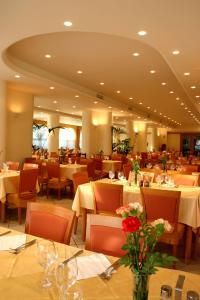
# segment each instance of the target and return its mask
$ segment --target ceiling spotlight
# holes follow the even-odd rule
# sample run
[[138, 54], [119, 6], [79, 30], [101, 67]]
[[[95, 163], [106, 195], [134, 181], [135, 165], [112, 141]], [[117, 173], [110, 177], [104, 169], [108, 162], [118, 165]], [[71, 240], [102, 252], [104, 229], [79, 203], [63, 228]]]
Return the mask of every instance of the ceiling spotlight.
[[142, 105], [144, 103], [140, 102], [139, 101], [139, 105]]
[[123, 113], [125, 111], [122, 110], [119, 112]]
[[150, 106], [147, 106], [147, 109], [150, 109]]
[[97, 101], [92, 102], [95, 104], [96, 104], [99, 102]]
[[176, 97], [177, 102], [179, 100], [181, 99], [178, 97]]
[[73, 26], [72, 25], [72, 22], [70, 21], [65, 21], [64, 24], [64, 26], [69, 27]]
[[173, 91], [168, 92], [171, 94], [172, 94], [175, 92]]
[[157, 72], [154, 70], [150, 70], [151, 75], [152, 74], [155, 74]]
[[189, 76], [191, 74], [189, 72], [185, 72], [184, 74], [185, 76]]
[[131, 97], [129, 97], [129, 100], [133, 100], [133, 98]]
[[51, 55], [50, 54], [46, 54], [45, 57], [46, 58], [51, 58]]
[[42, 106], [39, 105], [36, 107], [40, 108]]
[[133, 56], [137, 57], [141, 54], [137, 52], [136, 52], [132, 54]]
[[173, 55], [177, 55], [181, 53], [180, 52], [179, 50], [173, 50], [172, 53]]
[[100, 85], [104, 85], [104, 82], [100, 82]]
[[184, 104], [185, 103], [181, 102], [181, 106], [184, 106]]
[[59, 110], [60, 109], [56, 109], [57, 113]]
[[84, 72], [80, 70], [77, 71], [78, 74], [82, 74]]
[[49, 88], [50, 90], [54, 90], [56, 88], [54, 86], [50, 86]]
[[119, 90], [115, 92], [119, 94], [121, 92]]
[[161, 85], [165, 86], [166, 84], [166, 82], [162, 82]]
[[148, 33], [144, 30], [140, 30], [142, 31], [138, 31], [137, 34], [140, 36], [144, 36]]
[[113, 106], [108, 106], [109, 109], [113, 108], [111, 107]]
[[196, 86], [192, 86], [189, 88], [193, 89], [196, 89]]
[[59, 102], [55, 100], [55, 101], [52, 102], [55, 104], [57, 104]]
[[200, 96], [198, 95], [194, 96], [197, 98], [200, 98]]
[[71, 107], [74, 109], [77, 107], [75, 105]]
[[79, 95], [75, 95], [75, 98], [79, 98]]
[[18, 74], [14, 75], [15, 78], [19, 79], [21, 76]]

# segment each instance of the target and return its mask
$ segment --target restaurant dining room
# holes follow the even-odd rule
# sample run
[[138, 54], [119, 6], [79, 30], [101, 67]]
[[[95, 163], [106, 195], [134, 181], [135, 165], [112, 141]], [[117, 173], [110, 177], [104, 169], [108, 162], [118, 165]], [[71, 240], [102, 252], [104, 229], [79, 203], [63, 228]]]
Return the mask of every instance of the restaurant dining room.
[[199, 0], [171, 0], [167, 1], [153, 0], [101, 0], [57, 0], [0, 0], [0, 266], [0, 300], [182, 300], [200, 300], [200, 55], [200, 39], [198, 34], [200, 5]]

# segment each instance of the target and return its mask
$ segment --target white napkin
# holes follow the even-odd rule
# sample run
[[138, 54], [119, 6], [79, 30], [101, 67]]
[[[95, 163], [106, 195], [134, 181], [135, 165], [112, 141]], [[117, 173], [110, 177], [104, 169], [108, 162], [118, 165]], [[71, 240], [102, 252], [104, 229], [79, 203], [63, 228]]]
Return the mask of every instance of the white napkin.
[[83, 256], [75, 258], [77, 259], [78, 271], [78, 275], [77, 279], [79, 280], [94, 277], [106, 270], [111, 264], [104, 254], [93, 254], [89, 256]]
[[10, 248], [15, 248], [25, 243], [26, 241], [26, 234], [20, 234], [22, 235], [5, 236], [0, 237], [0, 250], [10, 250]]

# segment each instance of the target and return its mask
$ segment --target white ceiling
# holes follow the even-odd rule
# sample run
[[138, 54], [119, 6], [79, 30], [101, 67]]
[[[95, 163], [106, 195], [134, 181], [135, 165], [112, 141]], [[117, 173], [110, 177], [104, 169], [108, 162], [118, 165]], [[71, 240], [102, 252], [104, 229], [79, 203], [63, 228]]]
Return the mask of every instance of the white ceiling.
[[[154, 0], [108, 0], [97, 1], [65, 0], [56, 1], [50, 0], [23, 0], [19, 1], [7, 0], [0, 0], [0, 32], [1, 36], [0, 51], [2, 55], [0, 59], [0, 78], [8, 81], [10, 87], [33, 93], [35, 97], [35, 107], [40, 106], [39, 110], [43, 109], [54, 110], [79, 116], [85, 108], [91, 109], [112, 110], [114, 115], [120, 118], [140, 118], [147, 121], [152, 120], [165, 125], [180, 127], [179, 122], [183, 126], [198, 126], [200, 119], [199, 115], [200, 91], [200, 38], [198, 32], [200, 25], [199, 13], [200, 9], [200, 0], [170, 0], [166, 1]], [[72, 27], [65, 27], [62, 23], [68, 19], [73, 23]], [[148, 34], [142, 37], [136, 33], [140, 30], [146, 30]], [[181, 54], [175, 55], [171, 54], [173, 50], [179, 50]], [[15, 74], [21, 74], [19, 79], [14, 78]], [[51, 58], [44, 58], [45, 54], [50, 54]], [[83, 74], [77, 74], [77, 70], [82, 70]], [[99, 93], [104, 99], [96, 98]], [[136, 51], [140, 56], [132, 56]], [[185, 76], [184, 72], [189, 72], [190, 76]], [[50, 91], [50, 85], [56, 88]], [[155, 70], [154, 75], [149, 72]], [[197, 87], [192, 90], [191, 86]], [[99, 84], [104, 81], [104, 85]]]

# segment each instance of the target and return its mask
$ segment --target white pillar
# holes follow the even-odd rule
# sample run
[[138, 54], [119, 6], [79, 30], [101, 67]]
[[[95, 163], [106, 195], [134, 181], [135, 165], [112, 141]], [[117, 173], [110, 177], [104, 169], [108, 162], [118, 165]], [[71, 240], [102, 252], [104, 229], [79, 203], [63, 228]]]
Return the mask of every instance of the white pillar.
[[111, 112], [104, 112], [88, 110], [83, 111], [82, 122], [82, 152], [87, 154], [88, 157], [101, 151], [103, 151], [105, 155], [106, 154], [111, 154], [112, 148], [111, 142], [112, 136], [111, 128], [112, 124], [112, 116]]
[[131, 139], [130, 140], [130, 146], [134, 146], [134, 135], [133, 124], [133, 120], [127, 120], [126, 125], [127, 138]]
[[168, 145], [167, 144], [167, 129], [165, 128], [158, 128], [158, 146], [160, 150], [162, 146], [164, 144]]
[[147, 133], [148, 151], [157, 151], [158, 149], [158, 143], [157, 128], [155, 127], [150, 127], [149, 129], [148, 127]]
[[0, 80], [0, 165], [4, 160], [5, 162], [6, 152], [6, 84], [5, 82]]
[[8, 89], [7, 98], [7, 132], [6, 137], [7, 135], [6, 147], [7, 145], [6, 152], [6, 160], [18, 161], [22, 161], [26, 157], [30, 157], [32, 154], [32, 137], [33, 115], [33, 107], [34, 99], [32, 94], [25, 93], [11, 89]]
[[147, 150], [147, 138], [146, 127], [146, 123], [144, 122], [138, 121], [134, 121], [134, 125], [135, 139], [135, 147], [134, 151], [137, 152], [146, 152]]
[[[54, 129], [56, 130], [51, 131], [48, 136], [48, 149], [49, 153], [53, 152], [57, 152], [59, 147], [59, 129]], [[51, 128], [59, 126], [59, 115], [55, 113], [56, 114], [51, 113], [53, 114], [49, 114], [47, 124], [48, 128]]]

